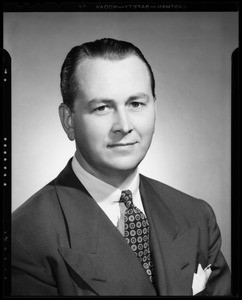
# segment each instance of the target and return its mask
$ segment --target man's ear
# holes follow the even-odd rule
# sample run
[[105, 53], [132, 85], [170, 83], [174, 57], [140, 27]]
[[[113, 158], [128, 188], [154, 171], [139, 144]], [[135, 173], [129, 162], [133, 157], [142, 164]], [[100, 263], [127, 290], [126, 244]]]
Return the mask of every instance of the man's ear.
[[156, 123], [156, 116], [157, 112], [156, 103], [156, 96], [154, 99], [154, 115], [155, 113], [154, 118], [154, 122], [153, 135], [155, 133]]
[[69, 107], [63, 103], [59, 105], [59, 115], [62, 125], [62, 126], [68, 137], [72, 142], [75, 139], [74, 130], [73, 122], [72, 117], [72, 113]]

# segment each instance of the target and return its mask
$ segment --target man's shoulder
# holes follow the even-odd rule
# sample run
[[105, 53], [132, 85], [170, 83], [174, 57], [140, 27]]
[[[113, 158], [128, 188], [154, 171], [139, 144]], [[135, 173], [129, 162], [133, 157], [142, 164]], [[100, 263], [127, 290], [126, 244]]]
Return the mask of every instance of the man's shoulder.
[[202, 209], [206, 208], [206, 209], [210, 210], [210, 205], [205, 201], [175, 188], [169, 185], [154, 179], [148, 177], [143, 175], [141, 175], [141, 180], [145, 186], [149, 185], [166, 205], [175, 209], [178, 207], [181, 209], [184, 208], [184, 209], [194, 207], [201, 207]]
[[[145, 176], [141, 175], [141, 183], [146, 191], [152, 191], [154, 200], [154, 194], [156, 199], [156, 203], [161, 202], [168, 210], [180, 224], [184, 224], [184, 221], [192, 226], [199, 223], [203, 227], [211, 220], [215, 220], [216, 218], [213, 209], [210, 204], [202, 199], [197, 198], [168, 185], [153, 179], [149, 178]], [[158, 205], [157, 207], [163, 207]]]
[[[12, 221], [15, 222], [15, 220], [20, 218], [21, 216], [29, 214], [32, 215], [33, 213], [35, 214], [39, 214], [43, 213], [48, 215], [52, 208], [56, 208], [58, 204], [58, 199], [56, 191], [56, 185], [60, 185], [59, 184], [58, 180], [63, 177], [65, 178], [63, 182], [60, 184], [65, 185], [65, 180], [70, 177], [69, 174], [71, 169], [70, 164], [70, 160], [67, 165], [65, 167], [57, 176], [57, 177], [52, 180], [47, 184], [40, 189], [35, 193], [20, 206], [13, 212], [12, 217]], [[65, 174], [64, 176], [62, 175]]]
[[190, 199], [196, 199], [196, 198], [178, 189], [167, 184], [152, 178], [145, 176], [141, 174], [141, 182], [142, 180], [145, 184], [149, 184], [154, 189], [158, 192], [166, 193], [167, 195], [174, 196], [172, 195], [177, 196]]
[[12, 213], [12, 234], [23, 232], [30, 226], [33, 230], [43, 227], [47, 228], [48, 226], [51, 227], [54, 223], [58, 223], [61, 218], [61, 210], [56, 193], [55, 188], [54, 180], [53, 180], [38, 191], [27, 200]]
[[35, 193], [21, 205], [13, 212], [13, 216], [20, 214], [23, 211], [28, 210], [32, 210], [35, 206], [36, 208], [42, 205], [48, 205], [50, 201], [53, 197], [55, 195], [54, 180], [53, 180], [47, 184]]

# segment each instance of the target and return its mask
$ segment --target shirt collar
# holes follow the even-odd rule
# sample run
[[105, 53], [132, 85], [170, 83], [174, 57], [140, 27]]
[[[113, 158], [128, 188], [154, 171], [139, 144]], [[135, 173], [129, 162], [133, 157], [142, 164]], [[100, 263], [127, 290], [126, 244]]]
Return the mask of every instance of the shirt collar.
[[78, 178], [82, 183], [86, 189], [98, 204], [110, 204], [114, 203], [119, 202], [120, 197], [123, 190], [129, 189], [132, 193], [134, 197], [139, 191], [139, 175], [137, 167], [133, 174], [131, 174], [119, 188], [113, 186], [101, 180], [87, 172], [83, 168], [76, 159], [75, 155], [72, 160], [72, 167], [74, 172]]

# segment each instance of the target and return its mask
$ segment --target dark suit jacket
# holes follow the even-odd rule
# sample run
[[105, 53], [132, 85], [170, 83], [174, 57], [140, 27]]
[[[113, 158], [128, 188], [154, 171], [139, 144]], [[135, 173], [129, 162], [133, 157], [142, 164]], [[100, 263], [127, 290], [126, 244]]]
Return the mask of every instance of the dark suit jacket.
[[203, 268], [212, 263], [212, 272], [204, 292], [209, 295], [226, 295], [230, 293], [230, 273], [226, 262], [220, 250], [221, 242], [220, 233], [211, 207], [205, 202], [191, 197], [157, 181], [148, 178], [141, 175], [140, 190], [143, 203], [150, 224], [151, 240], [151, 249], [156, 272], [157, 291], [154, 289], [140, 263], [120, 233], [88, 193], [73, 172], [70, 160], [64, 170], [52, 181], [27, 201], [12, 214], [12, 295], [115, 295], [192, 295], [192, 284], [193, 274], [196, 270], [199, 262]]

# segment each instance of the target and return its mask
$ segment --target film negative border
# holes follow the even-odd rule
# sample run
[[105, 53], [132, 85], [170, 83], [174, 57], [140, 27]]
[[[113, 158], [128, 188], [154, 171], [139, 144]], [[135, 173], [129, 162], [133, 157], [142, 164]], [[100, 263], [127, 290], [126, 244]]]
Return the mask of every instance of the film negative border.
[[8, 52], [3, 48], [3, 91], [2, 114], [3, 125], [2, 138], [3, 144], [2, 148], [3, 158], [2, 162], [3, 162], [2, 182], [3, 192], [2, 210], [3, 214], [2, 220], [3, 220], [3, 273], [3, 296], [10, 296], [11, 268], [10, 270], [11, 262], [11, 58]]
[[85, 12], [127, 12], [125, 11], [134, 12], [143, 12], [150, 11], [148, 12], [167, 11], [177, 12], [186, 11], [211, 11], [209, 12], [218, 11], [238, 11], [239, 1], [234, 1], [230, 2], [225, 0], [223, 1], [219, 0], [207, 1], [200, 1], [196, 2], [188, 1], [160, 1], [132, 1], [128, 0], [116, 1], [88, 1], [80, 0], [82, 1], [70, 2], [66, 2], [68, 1], [58, 3], [54, 2], [41, 3], [39, 2], [35, 3], [31, 3], [23, 1], [19, 3], [16, 2], [4, 3], [3, 8], [5, 12], [31, 12], [35, 11], [42, 12], [76, 12], [80, 11]]

